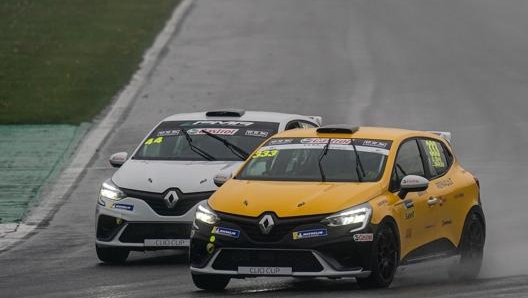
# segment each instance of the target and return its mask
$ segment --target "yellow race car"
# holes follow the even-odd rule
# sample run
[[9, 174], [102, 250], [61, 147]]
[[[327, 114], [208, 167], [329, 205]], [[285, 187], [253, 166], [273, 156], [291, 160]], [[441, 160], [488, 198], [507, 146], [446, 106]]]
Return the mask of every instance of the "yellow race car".
[[456, 279], [474, 279], [480, 271], [485, 239], [485, 220], [480, 200], [478, 179], [462, 168], [452, 152], [449, 133], [414, 131], [400, 129], [335, 125], [311, 129], [296, 129], [275, 135], [258, 148], [232, 178], [228, 175], [217, 175], [214, 182], [224, 185], [206, 201], [197, 207], [191, 235], [190, 258], [192, 279], [198, 288], [213, 291], [225, 289], [231, 278], [266, 276], [325, 277], [355, 277], [361, 287], [389, 287], [398, 266], [444, 257], [453, 257], [455, 261], [447, 272]]

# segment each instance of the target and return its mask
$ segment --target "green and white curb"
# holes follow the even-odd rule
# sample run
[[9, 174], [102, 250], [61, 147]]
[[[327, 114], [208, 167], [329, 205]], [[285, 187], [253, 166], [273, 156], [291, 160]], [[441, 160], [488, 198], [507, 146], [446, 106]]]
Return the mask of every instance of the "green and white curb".
[[173, 36], [177, 33], [182, 21], [188, 10], [192, 7], [194, 0], [184, 0], [175, 10], [163, 29], [158, 35], [153, 45], [144, 55], [139, 69], [125, 88], [119, 95], [104, 118], [99, 122], [87, 133], [85, 138], [78, 147], [69, 165], [60, 173], [55, 182], [39, 201], [38, 205], [31, 209], [26, 217], [19, 223], [0, 224], [0, 252], [9, 249], [19, 241], [31, 234], [40, 223], [52, 217], [54, 213], [62, 203], [98, 149], [112, 130], [118, 125], [122, 118], [133, 102], [156, 66], [164, 49]]
[[35, 203], [34, 199], [39, 197], [45, 183], [52, 181], [67, 160], [82, 137], [85, 125], [81, 126], [65, 125], [1, 125], [0, 130], [0, 223], [9, 223], [18, 222], [23, 218], [28, 207]]

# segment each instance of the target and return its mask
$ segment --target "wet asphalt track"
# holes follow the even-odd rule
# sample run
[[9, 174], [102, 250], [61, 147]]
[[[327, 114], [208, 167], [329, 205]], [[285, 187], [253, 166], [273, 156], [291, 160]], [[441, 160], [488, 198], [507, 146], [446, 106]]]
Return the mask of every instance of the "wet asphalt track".
[[110, 153], [125, 150], [130, 152], [139, 140], [155, 122], [168, 114], [228, 106], [323, 115], [326, 122], [397, 126], [418, 129], [449, 130], [453, 132], [455, 149], [464, 166], [481, 178], [483, 200], [488, 223], [488, 237], [482, 278], [472, 283], [449, 283], [441, 264], [422, 265], [400, 272], [389, 290], [359, 291], [352, 280], [301, 280], [265, 278], [233, 281], [223, 296], [296, 297], [528, 297], [528, 197], [524, 191], [527, 183], [528, 114], [528, 2], [523, 0], [444, 0], [440, 1], [366, 0], [197, 0], [187, 17], [179, 34], [172, 39], [159, 65], [141, 92], [123, 122], [107, 140], [52, 221], [38, 229], [36, 234], [0, 256], [0, 297], [210, 297], [192, 286], [185, 253], [134, 253], [124, 267], [99, 264], [93, 248], [95, 200], [100, 183], [115, 171], [106, 162]]

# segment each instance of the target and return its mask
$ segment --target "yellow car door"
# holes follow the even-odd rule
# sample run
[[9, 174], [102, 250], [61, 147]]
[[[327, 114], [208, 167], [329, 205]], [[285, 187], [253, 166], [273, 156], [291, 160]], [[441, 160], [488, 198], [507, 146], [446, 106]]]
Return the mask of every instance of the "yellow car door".
[[478, 197], [478, 190], [475, 186], [475, 181], [473, 176], [458, 165], [446, 145], [436, 140], [426, 139], [420, 139], [420, 144], [424, 150], [426, 159], [426, 167], [430, 176], [430, 184], [429, 188], [435, 195], [430, 198], [435, 202], [434, 206], [438, 211], [438, 237], [447, 239], [451, 241], [453, 245], [458, 246], [466, 215], [469, 209], [474, 204], [474, 200]]
[[[438, 211], [431, 204], [430, 198], [437, 196], [433, 189], [428, 189], [421, 192], [409, 193], [395, 205], [394, 215], [399, 227], [401, 242], [401, 256], [404, 257], [410, 252], [420, 247], [437, 239], [438, 235], [437, 231], [438, 225]], [[391, 178], [391, 191], [394, 195], [398, 195], [399, 186], [403, 177], [407, 175], [416, 175], [424, 177], [426, 175], [418, 143], [416, 139], [409, 139], [402, 143], [399, 148], [395, 161]]]

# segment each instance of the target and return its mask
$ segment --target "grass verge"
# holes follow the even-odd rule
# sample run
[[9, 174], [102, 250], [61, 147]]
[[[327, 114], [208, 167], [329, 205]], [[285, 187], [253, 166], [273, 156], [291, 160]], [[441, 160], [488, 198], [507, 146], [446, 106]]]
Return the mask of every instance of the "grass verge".
[[143, 52], [150, 46], [180, 0], [1, 0], [0, 5], [0, 105], [0, 124], [78, 124], [92, 119], [129, 80], [141, 61]]

